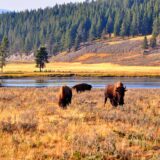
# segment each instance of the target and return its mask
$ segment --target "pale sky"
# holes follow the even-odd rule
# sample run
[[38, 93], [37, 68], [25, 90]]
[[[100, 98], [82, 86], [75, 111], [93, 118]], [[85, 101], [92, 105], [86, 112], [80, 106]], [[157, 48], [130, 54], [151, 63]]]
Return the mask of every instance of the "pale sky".
[[56, 4], [61, 4], [71, 2], [81, 2], [85, 0], [0, 0], [0, 9], [5, 9], [13, 11], [22, 11], [28, 9], [30, 10], [31, 9], [44, 8], [49, 6], [50, 7], [54, 6]]

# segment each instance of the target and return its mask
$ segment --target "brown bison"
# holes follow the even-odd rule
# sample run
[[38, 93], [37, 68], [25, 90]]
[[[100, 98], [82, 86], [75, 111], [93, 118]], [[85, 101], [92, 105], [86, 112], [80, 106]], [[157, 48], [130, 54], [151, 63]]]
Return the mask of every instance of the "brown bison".
[[58, 103], [60, 107], [64, 108], [71, 103], [72, 97], [72, 91], [70, 87], [66, 86], [63, 86], [60, 88], [59, 95]]
[[124, 103], [124, 97], [126, 90], [127, 92], [126, 87], [123, 86], [123, 83], [119, 82], [115, 83], [116, 84], [106, 86], [105, 91], [105, 98], [104, 105], [106, 104], [107, 98], [109, 98], [112, 105], [112, 106], [117, 107], [119, 105], [123, 105]]
[[83, 92], [87, 90], [91, 90], [92, 86], [88, 84], [84, 83], [80, 84], [78, 84], [72, 87], [74, 89], [78, 92], [76, 93], [80, 92]]

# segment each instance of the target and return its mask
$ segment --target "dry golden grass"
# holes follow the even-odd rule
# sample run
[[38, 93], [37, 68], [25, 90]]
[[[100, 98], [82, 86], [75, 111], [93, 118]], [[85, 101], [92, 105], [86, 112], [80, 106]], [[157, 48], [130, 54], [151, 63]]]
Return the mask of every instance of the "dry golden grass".
[[[133, 37], [130, 39], [131, 41], [144, 40], [144, 36], [140, 36], [136, 37]], [[151, 35], [148, 35], [146, 36], [148, 40], [149, 39], [153, 36]]]
[[48, 63], [45, 69], [43, 70], [46, 71], [42, 73], [36, 72], [40, 70], [37, 68], [35, 68], [35, 64], [31, 63], [11, 63], [7, 65], [4, 69], [4, 73], [2, 74], [1, 72], [0, 76], [8, 76], [12, 77], [17, 76], [17, 77], [34, 76], [50, 76], [59, 75], [57, 74], [64, 76], [68, 74], [70, 74], [82, 76], [160, 76], [160, 67], [158, 66], [124, 66], [113, 64], [107, 63], [91, 64], [73, 63], [60, 63], [56, 62], [58, 63]]
[[[117, 38], [113, 37], [112, 39], [112, 41], [111, 39], [108, 43], [107, 41], [107, 44], [112, 45], [123, 43], [126, 41], [140, 41], [144, 40], [144, 36], [139, 36], [135, 37], [127, 37], [123, 38], [119, 37], [120, 38], [115, 37]], [[147, 37], [149, 40], [152, 36], [153, 35], [148, 35]]]
[[111, 54], [101, 53], [97, 54], [93, 53], [86, 53], [86, 54], [79, 57], [74, 61], [78, 61], [82, 62], [90, 58], [97, 58], [95, 57], [102, 58], [106, 58]]
[[21, 89], [11, 88], [0, 88], [0, 160], [19, 160], [23, 159], [28, 160], [52, 160], [50, 159], [73, 160], [117, 160], [160, 160], [160, 154], [160, 90], [156, 89], [150, 90], [129, 90], [126, 94], [125, 101], [126, 103], [123, 109], [121, 108], [112, 108], [108, 101], [104, 108], [103, 101], [103, 90], [94, 89], [93, 91], [79, 94], [74, 93], [72, 103], [67, 110], [60, 109], [57, 105], [57, 96], [58, 88], [43, 88], [39, 89], [35, 88], [30, 89], [28, 88]]

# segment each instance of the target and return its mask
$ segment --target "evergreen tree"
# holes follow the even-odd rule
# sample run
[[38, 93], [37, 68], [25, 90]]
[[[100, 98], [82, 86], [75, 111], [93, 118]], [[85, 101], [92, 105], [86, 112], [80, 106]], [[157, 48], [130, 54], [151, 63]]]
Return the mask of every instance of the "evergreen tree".
[[[128, 10], [127, 9], [126, 14], [124, 18], [124, 22], [122, 22], [126, 25], [125, 26], [126, 29], [125, 36], [130, 36], [130, 32], [131, 20], [131, 12], [132, 11]], [[128, 4], [129, 6], [131, 5], [129, 4]]]
[[120, 14], [118, 13], [115, 19], [114, 28], [114, 35], [116, 36], [120, 35], [121, 21]]
[[2, 47], [1, 45], [0, 47], [0, 64], [1, 72], [3, 72], [3, 67], [5, 66], [6, 62], [6, 56]]
[[109, 37], [111, 37], [111, 33], [113, 33], [113, 24], [114, 26], [113, 19], [112, 20], [111, 16], [109, 16], [108, 21], [106, 27], [107, 32], [109, 35]]
[[149, 22], [148, 18], [147, 13], [144, 13], [144, 15], [142, 20], [141, 29], [140, 27], [142, 35], [147, 35], [149, 32]]
[[6, 59], [7, 57], [9, 44], [8, 39], [7, 37], [4, 37], [0, 45], [0, 64], [1, 72], [3, 72], [3, 68], [6, 64]]
[[143, 46], [143, 49], [148, 49], [148, 41], [146, 35], [144, 38], [143, 44], [142, 48]]
[[35, 57], [36, 67], [40, 69], [40, 73], [44, 67], [45, 69], [45, 63], [48, 63], [48, 52], [47, 52], [45, 47], [40, 47], [40, 49], [38, 49], [35, 55]]
[[138, 35], [138, 26], [137, 22], [136, 13], [134, 13], [133, 16], [131, 25], [130, 34], [131, 35], [133, 36]]
[[159, 25], [160, 25], [159, 20], [160, 19], [156, 18], [153, 23], [153, 28], [152, 35], [154, 36], [158, 36], [159, 32], [160, 34]]
[[124, 20], [121, 27], [120, 32], [120, 34], [123, 38], [126, 34], [127, 30], [127, 28], [125, 20]]
[[101, 37], [102, 29], [101, 23], [102, 25], [102, 23], [100, 18], [99, 18], [97, 23], [96, 26], [96, 35], [97, 37], [95, 38], [100, 38]]
[[74, 46], [74, 50], [77, 51], [80, 45], [80, 37], [81, 36], [77, 35]]
[[153, 35], [150, 40], [150, 45], [153, 49], [154, 48], [157, 46], [157, 42], [156, 37], [157, 36]]
[[96, 39], [97, 35], [96, 33], [96, 29], [95, 25], [92, 25], [92, 26], [89, 33], [90, 41], [92, 41], [92, 40]]
[[[69, 29], [66, 33], [65, 38], [65, 49], [68, 49], [69, 52], [72, 46], [72, 41], [73, 43], [72, 39], [71, 32]], [[57, 49], [60, 47], [57, 45], [58, 48]]]

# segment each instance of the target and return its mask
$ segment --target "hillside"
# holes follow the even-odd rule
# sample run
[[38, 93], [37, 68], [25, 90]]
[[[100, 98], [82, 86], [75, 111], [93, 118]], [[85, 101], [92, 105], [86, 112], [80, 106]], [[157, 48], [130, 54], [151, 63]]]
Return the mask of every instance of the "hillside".
[[[94, 41], [94, 43], [89, 43], [86, 45], [81, 47], [78, 51], [74, 52], [75, 51], [68, 53], [64, 52], [56, 56], [52, 57], [51, 61], [62, 62], [71, 62], [92, 63], [110, 63], [124, 65], [132, 65], [132, 66], [136, 65], [141, 66], [141, 65], [150, 66], [159, 66], [160, 64], [160, 41], [158, 37], [157, 42], [157, 47], [153, 49], [149, 48], [146, 53], [144, 53], [144, 49], [142, 49], [143, 37], [128, 38], [128, 37], [123, 39], [121, 38], [116, 38], [118, 37], [107, 40], [104, 40]], [[148, 39], [150, 39], [150, 36], [148, 36]]]
[[111, 34], [122, 37], [127, 36], [132, 36], [147, 35], [152, 33], [156, 35], [160, 33], [159, 27], [160, 23], [160, 8], [157, 6], [160, 6], [160, 0], [97, 0], [95, 1], [86, 1], [82, 3], [71, 3], [63, 5], [57, 5], [52, 8], [41, 9], [16, 13], [16, 12], [9, 13], [0, 15], [0, 41], [4, 36], [8, 36], [10, 47], [10, 54], [17, 52], [25, 52], [29, 53], [40, 47], [42, 45], [46, 46], [50, 55], [55, 55], [67, 50], [69, 51], [73, 49], [78, 51], [81, 44], [90, 43], [95, 40], [102, 38], [107, 34], [109, 38]]
[[[110, 63], [124, 65], [129, 66], [127, 65], [134, 66], [159, 66], [160, 64], [160, 40], [158, 36], [157, 41], [157, 47], [153, 49], [149, 48], [146, 54], [143, 48], [142, 50], [142, 45], [144, 37], [142, 36], [141, 36], [133, 38], [133, 37], [120, 38], [122, 37], [113, 37], [109, 39], [103, 40], [97, 40], [80, 46], [80, 48], [76, 51], [72, 50], [69, 52], [63, 52], [51, 57], [49, 61], [52, 62], [76, 62], [92, 64], [93, 63]], [[17, 53], [15, 54], [10, 56], [7, 60], [8, 62], [33, 63], [34, 61], [34, 54], [32, 53], [28, 55], [24, 53]], [[149, 41], [151, 36], [148, 36]]]

